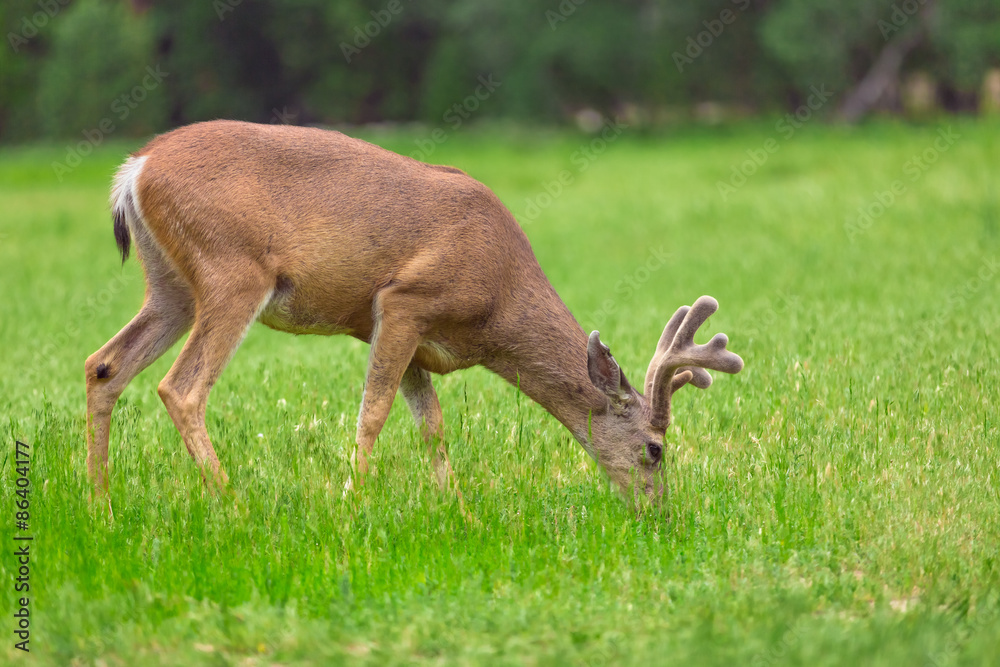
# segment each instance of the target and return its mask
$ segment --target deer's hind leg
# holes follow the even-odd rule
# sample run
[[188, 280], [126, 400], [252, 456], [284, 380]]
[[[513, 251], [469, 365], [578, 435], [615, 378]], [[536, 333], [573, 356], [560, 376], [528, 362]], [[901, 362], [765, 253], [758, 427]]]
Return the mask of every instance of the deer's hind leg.
[[214, 275], [224, 278], [198, 291], [195, 320], [192, 331], [178, 358], [158, 388], [160, 397], [208, 486], [224, 487], [229, 481], [211, 444], [205, 425], [205, 414], [209, 392], [273, 292], [273, 284], [259, 267], [249, 262], [213, 266]]
[[189, 288], [155, 253], [149, 252], [144, 258], [148, 286], [144, 303], [139, 313], [112, 339], [87, 359], [85, 365], [87, 408], [87, 462], [88, 474], [98, 496], [108, 492], [108, 457], [110, 420], [116, 402], [130, 381], [174, 344], [190, 327], [194, 317], [194, 299]]

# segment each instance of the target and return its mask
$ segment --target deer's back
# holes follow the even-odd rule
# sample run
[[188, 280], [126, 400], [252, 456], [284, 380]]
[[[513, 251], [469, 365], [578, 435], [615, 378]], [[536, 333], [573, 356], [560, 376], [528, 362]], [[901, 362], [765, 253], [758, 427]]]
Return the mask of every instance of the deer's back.
[[212, 280], [213, 267], [225, 266], [231, 259], [252, 260], [275, 279], [275, 294], [260, 320], [275, 328], [300, 333], [348, 333], [367, 340], [373, 327], [372, 310], [375, 297], [384, 289], [408, 290], [426, 309], [427, 327], [467, 325], [482, 328], [501, 302], [510, 297], [526, 279], [541, 276], [528, 242], [512, 216], [488, 188], [456, 169], [428, 165], [335, 132], [307, 128], [259, 125], [230, 121], [215, 121], [187, 126], [155, 138], [136, 155], [147, 157], [138, 180], [138, 195], [148, 227], [174, 264], [197, 289], [209, 288], [198, 284]]

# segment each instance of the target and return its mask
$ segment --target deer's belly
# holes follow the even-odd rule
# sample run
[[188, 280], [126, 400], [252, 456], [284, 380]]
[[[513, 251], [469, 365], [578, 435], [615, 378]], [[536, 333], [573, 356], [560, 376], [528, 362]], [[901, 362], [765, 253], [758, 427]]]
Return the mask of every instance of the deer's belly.
[[299, 318], [289, 317], [283, 313], [265, 310], [258, 319], [259, 322], [272, 329], [293, 334], [307, 334], [326, 335], [349, 334], [354, 333], [351, 329], [341, 324], [328, 322], [320, 320], [310, 320], [306, 318]]
[[[279, 278], [275, 291], [258, 316], [258, 321], [272, 329], [295, 334], [329, 335], [346, 334], [370, 343], [375, 326], [372, 316], [372, 301], [361, 295], [347, 295], [343, 291], [329, 290], [321, 295], [311, 295], [308, 291], [297, 287], [291, 282]], [[462, 342], [462, 337], [454, 338], [437, 333], [422, 340], [415, 351], [412, 361], [426, 370], [440, 375], [475, 365], [478, 361]]]
[[425, 341], [418, 346], [413, 359], [416, 364], [427, 371], [438, 374], [446, 374], [459, 369], [467, 367], [474, 364], [466, 363], [445, 345], [431, 341]]
[[[357, 307], [358, 298], [344, 298], [344, 294], [330, 293], [323, 295], [312, 295], [295, 287], [290, 281], [283, 281], [279, 278], [277, 286], [271, 297], [258, 316], [258, 321], [272, 329], [295, 334], [310, 334], [325, 335], [348, 334], [367, 340], [372, 329], [370, 304]], [[342, 298], [343, 303], [338, 302], [338, 296]]]

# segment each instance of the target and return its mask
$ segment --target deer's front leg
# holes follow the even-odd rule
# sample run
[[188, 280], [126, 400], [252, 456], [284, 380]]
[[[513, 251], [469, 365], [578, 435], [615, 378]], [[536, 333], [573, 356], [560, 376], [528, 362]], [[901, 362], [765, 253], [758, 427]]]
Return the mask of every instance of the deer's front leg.
[[395, 395], [419, 343], [420, 334], [404, 303], [389, 296], [380, 295], [377, 302], [375, 329], [372, 338], [366, 382], [357, 425], [356, 447], [353, 459], [359, 484], [370, 469], [368, 460], [373, 450], [374, 443], [388, 416]]
[[449, 461], [444, 433], [443, 417], [439, 402], [429, 372], [411, 363], [403, 376], [400, 389], [421, 431], [422, 438], [428, 449], [438, 486], [442, 492], [451, 490], [457, 498], [462, 515], [472, 524], [479, 524], [478, 519], [468, 513], [457, 479]]
[[442, 411], [431, 381], [431, 377], [429, 372], [411, 363], [403, 376], [400, 389], [414, 418], [420, 429], [422, 438], [428, 449], [439, 487], [444, 491], [451, 482], [454, 487], [454, 474], [449, 462], [445, 443]]

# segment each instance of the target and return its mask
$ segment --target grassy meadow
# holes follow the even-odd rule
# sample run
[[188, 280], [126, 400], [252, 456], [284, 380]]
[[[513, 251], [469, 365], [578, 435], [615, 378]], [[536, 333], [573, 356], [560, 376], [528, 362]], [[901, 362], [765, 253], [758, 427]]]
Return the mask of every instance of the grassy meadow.
[[[465, 128], [436, 145], [426, 161], [457, 165], [493, 188], [521, 221], [551, 282], [587, 331], [598, 328], [633, 383], [640, 383], [663, 325], [677, 307], [709, 293], [722, 305], [697, 338], [725, 331], [747, 367], [703, 392], [687, 387], [674, 398], [675, 421], [665, 437], [670, 522], [632, 515], [570, 435], [540, 407], [482, 368], [436, 378], [453, 462], [476, 525], [465, 521], [453, 498], [438, 492], [414, 422], [399, 399], [376, 445], [376, 476], [359, 493], [343, 498], [368, 347], [348, 337], [296, 337], [255, 326], [213, 391], [206, 420], [236, 499], [204, 495], [198, 473], [155, 391], [180, 348], [173, 349], [132, 382], [115, 410], [111, 443], [112, 520], [90, 506], [85, 466], [83, 362], [138, 312], [144, 287], [138, 263], [118, 264], [107, 201], [110, 176], [136, 142], [105, 143], [58, 180], [51, 165], [67, 155], [64, 145], [6, 148], [0, 154], [0, 428], [4, 434], [1, 662], [50, 665], [245, 665], [404, 664], [993, 665], [1000, 654], [1000, 507], [997, 333], [1000, 326], [1000, 125], [951, 119], [919, 126], [875, 124], [853, 129], [810, 123], [790, 135], [769, 123], [648, 135], [627, 127], [602, 147], [581, 133]], [[15, 438], [31, 445], [31, 654], [15, 648]], [[430, 130], [365, 130], [358, 135], [405, 154], [427, 146]]]

